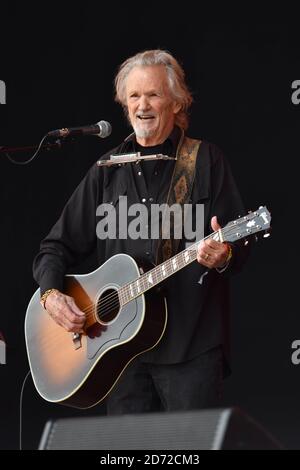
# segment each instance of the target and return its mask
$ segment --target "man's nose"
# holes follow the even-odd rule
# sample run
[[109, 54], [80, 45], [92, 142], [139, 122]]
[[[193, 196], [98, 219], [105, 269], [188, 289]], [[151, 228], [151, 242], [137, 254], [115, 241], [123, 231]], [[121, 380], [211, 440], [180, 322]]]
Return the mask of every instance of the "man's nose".
[[139, 104], [139, 109], [142, 110], [146, 110], [150, 108], [150, 102], [148, 98], [148, 97], [143, 95], [143, 96], [140, 97]]

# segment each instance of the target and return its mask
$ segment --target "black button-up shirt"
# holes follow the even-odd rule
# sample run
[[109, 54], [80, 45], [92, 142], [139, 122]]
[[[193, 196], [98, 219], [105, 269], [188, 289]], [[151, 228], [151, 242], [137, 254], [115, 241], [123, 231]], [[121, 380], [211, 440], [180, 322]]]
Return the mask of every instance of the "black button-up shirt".
[[[63, 276], [96, 249], [98, 266], [116, 253], [126, 253], [137, 259], [155, 260], [157, 244], [155, 240], [139, 238], [134, 240], [126, 236], [103, 240], [96, 236], [96, 229], [99, 218], [96, 214], [97, 207], [103, 203], [113, 204], [118, 214], [121, 205], [120, 196], [127, 196], [127, 206], [137, 203], [144, 203], [149, 209], [152, 203], [163, 204], [166, 200], [174, 167], [174, 160], [161, 160], [157, 162], [147, 162], [110, 167], [99, 167], [94, 164], [66, 204], [61, 216], [48, 235], [41, 243], [40, 250], [34, 261], [34, 277], [39, 284], [42, 292], [50, 288], [56, 288], [63, 291]], [[237, 242], [233, 247], [233, 256], [228, 268], [221, 274], [214, 270], [209, 270], [195, 261], [165, 281], [165, 292], [168, 308], [168, 324], [162, 340], [154, 349], [143, 354], [142, 360], [158, 363], [176, 363], [190, 359], [211, 348], [221, 344], [228, 354], [229, 336], [229, 279], [231, 274], [241, 268], [248, 254], [248, 249]], [[217, 215], [220, 224], [224, 225], [244, 213], [243, 205], [227, 161], [218, 147], [203, 140], [200, 146], [197, 157], [195, 178], [190, 202], [194, 205], [204, 203], [204, 235], [211, 233], [210, 220], [213, 215]], [[102, 159], [108, 159], [111, 154], [139, 151], [143, 154], [155, 152], [175, 157], [181, 131], [175, 128], [167, 140], [160, 146], [142, 148], [137, 144], [134, 133], [116, 148], [104, 155]], [[179, 246], [179, 251], [185, 248], [186, 240], [182, 239]], [[146, 226], [152, 222], [148, 219]]]

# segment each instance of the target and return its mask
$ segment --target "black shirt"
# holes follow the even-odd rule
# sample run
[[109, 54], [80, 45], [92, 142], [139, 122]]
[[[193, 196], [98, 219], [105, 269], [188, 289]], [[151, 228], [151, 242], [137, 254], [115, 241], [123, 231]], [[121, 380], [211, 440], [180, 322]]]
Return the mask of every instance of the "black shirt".
[[[65, 273], [91, 253], [96, 248], [98, 266], [116, 253], [126, 253], [136, 258], [154, 262], [156, 245], [152, 239], [139, 239], [121, 238], [101, 240], [96, 235], [99, 218], [96, 214], [97, 207], [103, 203], [113, 204], [117, 212], [123, 207], [119, 196], [126, 196], [128, 207], [136, 202], [144, 203], [148, 208], [154, 203], [163, 204], [166, 200], [175, 161], [160, 160], [150, 169], [144, 167], [150, 162], [139, 164], [129, 164], [118, 167], [102, 167], [92, 166], [67, 203], [60, 217], [48, 235], [41, 243], [40, 251], [35, 258], [33, 270], [35, 279], [39, 283], [42, 293], [49, 288], [56, 288], [63, 291], [63, 280]], [[195, 261], [169, 278], [166, 283], [165, 289], [168, 308], [168, 324], [162, 339], [156, 348], [142, 355], [144, 361], [159, 363], [176, 363], [190, 359], [221, 343], [228, 354], [229, 338], [229, 279], [231, 274], [241, 269], [249, 250], [241, 244], [237, 243], [233, 245], [233, 256], [228, 268], [221, 274], [214, 269], [209, 270]], [[211, 233], [210, 220], [213, 215], [217, 215], [219, 222], [222, 226], [244, 213], [244, 208], [238, 191], [227, 161], [218, 147], [203, 140], [198, 152], [195, 177], [191, 199], [192, 204], [204, 204], [204, 235]], [[181, 131], [176, 127], [168, 139], [155, 150], [175, 157]], [[101, 157], [106, 160], [112, 154], [137, 151], [137, 143], [133, 134], [120, 145]], [[186, 240], [182, 239], [179, 246], [179, 251], [185, 248]]]
[[[152, 146], [145, 147], [140, 145], [141, 144], [136, 143], [135, 147], [136, 151], [141, 153], [141, 155], [163, 154], [169, 156], [173, 156], [177, 141], [178, 135], [177, 129], [163, 144]], [[141, 161], [141, 170], [145, 179], [146, 185], [150, 192], [155, 190], [156, 184], [155, 184], [160, 175], [163, 170], [163, 165], [160, 165], [161, 161], [149, 160], [151, 161]], [[139, 174], [140, 169], [139, 167], [138, 174]]]

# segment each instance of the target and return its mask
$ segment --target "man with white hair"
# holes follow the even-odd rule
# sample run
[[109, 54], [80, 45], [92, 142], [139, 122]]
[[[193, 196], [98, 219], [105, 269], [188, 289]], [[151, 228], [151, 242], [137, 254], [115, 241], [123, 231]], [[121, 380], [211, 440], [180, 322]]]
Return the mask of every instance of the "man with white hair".
[[[204, 235], [218, 230], [226, 223], [244, 213], [243, 205], [227, 161], [218, 147], [206, 141], [188, 139], [185, 134], [188, 127], [188, 110], [192, 102], [192, 97], [186, 84], [184, 71], [178, 62], [169, 52], [161, 50], [147, 50], [127, 59], [120, 67], [115, 80], [116, 99], [122, 106], [134, 132], [112, 151], [102, 156], [105, 161], [111, 154], [139, 152], [143, 155], [162, 154], [177, 158], [192, 143], [193, 148], [188, 155], [194, 155], [194, 166], [190, 171], [190, 181], [184, 165], [179, 173], [174, 160], [155, 160], [107, 168], [94, 165], [87, 174], [66, 205], [60, 218], [44, 240], [34, 262], [34, 275], [41, 288], [41, 302], [54, 321], [70, 332], [81, 332], [85, 323], [85, 313], [80, 310], [73, 299], [64, 293], [64, 275], [70, 267], [86, 257], [96, 247], [99, 265], [117, 253], [124, 253], [154, 263], [172, 256], [186, 247], [187, 240], [182, 237], [174, 252], [171, 244], [167, 257], [159, 258], [158, 253], [162, 245], [151, 237], [136, 239], [118, 237], [101, 241], [96, 235], [96, 211], [99, 204], [110, 202], [118, 212], [120, 196], [127, 195], [128, 205], [140, 203], [150, 209], [152, 204], [168, 203], [170, 193], [174, 191], [176, 202], [182, 202], [181, 195], [190, 194], [186, 203], [204, 205]], [[168, 323], [160, 342], [152, 349], [138, 356], [129, 364], [106, 400], [108, 413], [116, 414], [164, 410], [169, 411], [218, 406], [222, 388], [222, 379], [228, 370], [229, 330], [229, 277], [243, 266], [249, 250], [240, 243], [227, 243], [209, 237], [198, 245], [197, 262], [190, 264], [163, 282], [168, 309]], [[178, 184], [175, 188], [174, 174]]]

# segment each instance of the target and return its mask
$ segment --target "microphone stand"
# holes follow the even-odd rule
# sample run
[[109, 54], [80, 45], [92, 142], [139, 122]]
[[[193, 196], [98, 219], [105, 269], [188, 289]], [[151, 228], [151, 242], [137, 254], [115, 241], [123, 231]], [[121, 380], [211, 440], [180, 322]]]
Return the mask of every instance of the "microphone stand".
[[[0, 146], [0, 154], [3, 153], [11, 162], [15, 164], [24, 165], [31, 162], [40, 151], [42, 149], [49, 151], [53, 148], [56, 148], [61, 149], [62, 147], [62, 140], [58, 138], [55, 142], [51, 143], [49, 142], [43, 143], [45, 139], [46, 141], [47, 135], [43, 137], [43, 138], [39, 145], [30, 146], [16, 147], [10, 147]], [[30, 150], [34, 150], [32, 149], [36, 149], [36, 150], [32, 157], [25, 161], [17, 161], [12, 158], [11, 157], [9, 153], [14, 153], [22, 151]]]
[[[5, 153], [9, 152], [12, 153], [22, 151], [37, 149], [38, 145], [37, 143], [36, 145], [20, 147], [10, 147], [0, 146], [0, 153]], [[53, 143], [49, 143], [49, 142], [41, 146], [40, 149], [46, 148], [44, 149], [49, 150], [53, 147], [61, 148], [61, 142], [62, 141], [58, 140], [57, 141]]]

